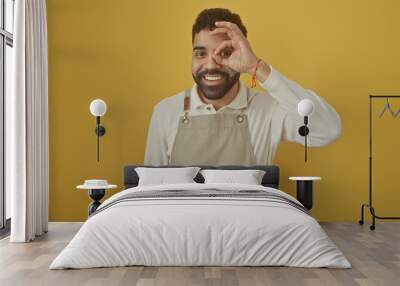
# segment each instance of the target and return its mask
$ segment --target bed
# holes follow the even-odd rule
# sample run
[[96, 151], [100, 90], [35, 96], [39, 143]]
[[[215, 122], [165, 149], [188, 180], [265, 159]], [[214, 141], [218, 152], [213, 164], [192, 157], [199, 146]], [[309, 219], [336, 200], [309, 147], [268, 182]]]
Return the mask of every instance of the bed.
[[204, 179], [200, 173], [195, 178], [195, 183], [142, 186], [138, 185], [139, 177], [135, 170], [139, 165], [124, 166], [124, 190], [108, 198], [90, 218], [85, 222], [72, 240], [52, 262], [49, 269], [112, 267], [136, 265], [153, 266], [273, 266], [351, 268], [350, 263], [327, 235], [318, 223], [296, 199], [279, 190], [279, 168], [275, 166], [219, 166], [198, 166], [203, 169], [243, 170], [248, 169], [265, 170], [261, 185], [204, 183]]

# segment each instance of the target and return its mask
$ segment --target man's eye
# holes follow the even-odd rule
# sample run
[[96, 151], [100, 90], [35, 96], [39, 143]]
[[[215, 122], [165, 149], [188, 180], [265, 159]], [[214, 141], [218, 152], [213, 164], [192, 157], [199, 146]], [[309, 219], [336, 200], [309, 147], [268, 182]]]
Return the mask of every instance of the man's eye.
[[224, 50], [220, 52], [220, 56], [224, 58], [227, 58], [231, 56], [232, 52], [231, 50]]
[[204, 57], [205, 56], [205, 52], [195, 52], [194, 55], [196, 57]]

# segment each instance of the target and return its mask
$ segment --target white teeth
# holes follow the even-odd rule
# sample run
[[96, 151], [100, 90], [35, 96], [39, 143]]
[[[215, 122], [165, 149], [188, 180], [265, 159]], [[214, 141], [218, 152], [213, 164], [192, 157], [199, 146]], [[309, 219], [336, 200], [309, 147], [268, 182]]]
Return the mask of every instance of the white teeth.
[[219, 76], [214, 76], [206, 75], [204, 78], [207, 80], [213, 81], [218, 80], [220, 80], [222, 77], [218, 75]]

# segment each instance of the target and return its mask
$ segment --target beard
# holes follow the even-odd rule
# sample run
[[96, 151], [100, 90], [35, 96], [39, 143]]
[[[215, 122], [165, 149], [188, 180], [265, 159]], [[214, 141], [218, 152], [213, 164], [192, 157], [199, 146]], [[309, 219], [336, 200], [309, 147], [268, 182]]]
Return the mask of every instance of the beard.
[[[238, 81], [240, 77], [240, 73], [236, 72], [232, 75], [226, 72], [216, 69], [211, 70], [206, 70], [196, 75], [192, 74], [194, 80], [198, 86], [199, 90], [203, 93], [206, 98], [210, 100], [215, 100], [223, 98], [226, 94]], [[205, 83], [204, 78], [205, 74], [210, 75], [217, 75], [222, 77], [223, 81], [219, 84], [210, 86]]]

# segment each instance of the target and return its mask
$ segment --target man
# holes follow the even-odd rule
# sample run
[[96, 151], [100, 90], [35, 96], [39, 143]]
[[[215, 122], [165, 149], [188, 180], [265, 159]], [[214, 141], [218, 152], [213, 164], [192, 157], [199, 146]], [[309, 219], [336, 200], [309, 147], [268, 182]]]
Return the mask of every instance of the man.
[[[164, 99], [155, 106], [149, 129], [144, 163], [150, 165], [221, 165], [234, 164], [238, 165], [271, 164], [280, 141], [286, 140], [303, 144], [305, 138], [298, 134], [298, 129], [303, 123], [303, 118], [297, 113], [297, 105], [301, 99], [311, 99], [314, 104], [314, 113], [310, 116], [308, 142], [308, 146], [323, 146], [335, 140], [341, 133], [341, 120], [335, 110], [327, 102], [312, 91], [306, 90], [296, 83], [286, 78], [265, 61], [255, 55], [247, 39], [247, 31], [238, 15], [226, 9], [217, 8], [203, 10], [198, 16], [192, 28], [192, 75], [196, 84], [190, 89]], [[254, 81], [259, 81], [265, 92], [259, 93], [246, 87], [239, 79], [241, 73], [249, 73]]]

